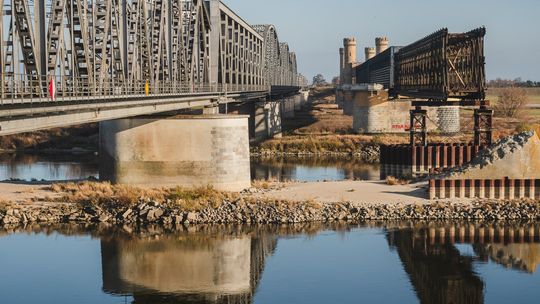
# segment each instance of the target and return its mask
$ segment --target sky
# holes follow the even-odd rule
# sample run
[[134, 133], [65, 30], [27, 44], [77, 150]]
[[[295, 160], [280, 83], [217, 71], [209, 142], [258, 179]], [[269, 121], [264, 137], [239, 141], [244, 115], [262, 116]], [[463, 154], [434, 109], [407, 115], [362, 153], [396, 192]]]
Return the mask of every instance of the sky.
[[318, 73], [322, 73], [328, 81], [339, 74], [339, 51], [344, 37], [356, 37], [358, 44], [358, 60], [364, 60], [364, 46], [374, 46], [375, 37], [386, 36], [390, 41], [390, 45], [407, 45], [444, 27], [449, 28], [450, 32], [465, 32], [481, 26], [486, 26], [487, 34], [485, 42], [486, 70], [488, 80], [499, 78], [514, 79], [520, 77], [524, 80], [540, 81], [540, 0], [380, 0], [245, 0], [222, 0], [231, 8], [250, 24], [274, 24], [277, 28], [280, 41], [289, 43], [291, 50], [296, 52], [300, 72], [310, 79]]

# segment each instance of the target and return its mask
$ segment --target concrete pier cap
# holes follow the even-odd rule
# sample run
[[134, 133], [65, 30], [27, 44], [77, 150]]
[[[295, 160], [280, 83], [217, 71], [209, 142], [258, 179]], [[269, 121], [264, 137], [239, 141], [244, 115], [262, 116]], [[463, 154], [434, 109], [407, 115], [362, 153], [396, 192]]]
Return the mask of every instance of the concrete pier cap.
[[139, 117], [100, 122], [100, 153], [102, 166], [100, 170], [100, 178], [114, 183], [153, 187], [193, 187], [210, 185], [219, 190], [228, 191], [239, 191], [251, 187], [250, 166], [248, 116], [240, 115], [212, 115], [186, 115], [171, 117]]

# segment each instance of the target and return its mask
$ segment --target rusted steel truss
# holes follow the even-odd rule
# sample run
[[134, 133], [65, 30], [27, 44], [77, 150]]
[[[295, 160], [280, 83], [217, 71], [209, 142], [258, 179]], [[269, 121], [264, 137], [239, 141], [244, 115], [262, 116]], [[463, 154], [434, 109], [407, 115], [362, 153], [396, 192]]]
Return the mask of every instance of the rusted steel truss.
[[484, 100], [486, 85], [485, 76], [484, 37], [486, 33], [485, 28], [479, 28], [469, 32], [456, 34], [451, 33], [445, 28], [399, 50], [395, 55], [395, 82], [393, 94], [397, 96], [402, 96], [440, 101], [445, 101], [451, 98], [457, 98], [463, 100]]

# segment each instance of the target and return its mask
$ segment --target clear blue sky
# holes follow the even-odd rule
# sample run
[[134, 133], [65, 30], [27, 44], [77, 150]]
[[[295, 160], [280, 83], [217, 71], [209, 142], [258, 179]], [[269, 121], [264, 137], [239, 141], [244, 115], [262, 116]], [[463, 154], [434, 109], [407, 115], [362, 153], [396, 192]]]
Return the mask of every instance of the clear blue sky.
[[311, 79], [316, 73], [322, 73], [329, 80], [338, 74], [339, 60], [338, 51], [344, 37], [353, 36], [357, 38], [359, 59], [363, 59], [363, 47], [374, 46], [374, 38], [378, 36], [388, 36], [391, 45], [407, 45], [443, 27], [448, 27], [451, 32], [462, 32], [484, 25], [488, 32], [486, 39], [487, 75], [488, 79], [501, 78], [518, 78], [540, 81], [540, 0], [450, 0], [446, 1], [434, 0], [323, 0], [222, 0], [248, 22], [253, 24], [264, 23], [271, 23], [277, 26], [280, 40], [289, 43], [291, 47], [298, 55], [299, 71]]

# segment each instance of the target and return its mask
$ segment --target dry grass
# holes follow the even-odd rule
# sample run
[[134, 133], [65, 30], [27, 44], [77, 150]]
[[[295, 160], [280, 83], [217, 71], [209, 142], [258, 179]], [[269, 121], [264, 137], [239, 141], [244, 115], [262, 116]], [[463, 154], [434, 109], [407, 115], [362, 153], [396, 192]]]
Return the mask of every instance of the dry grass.
[[225, 200], [232, 201], [238, 198], [238, 194], [218, 191], [209, 186], [190, 189], [182, 188], [169, 188], [149, 189], [123, 185], [115, 185], [105, 182], [84, 182], [80, 183], [54, 184], [48, 189], [62, 195], [56, 201], [87, 205], [93, 205], [104, 206], [112, 204], [128, 207], [132, 207], [140, 202], [149, 200], [160, 203], [183, 208], [185, 210], [195, 211], [210, 207], [217, 208]]
[[[534, 104], [540, 104], [540, 88], [520, 88], [525, 91], [527, 95], [530, 102]], [[502, 91], [506, 89], [507, 88], [489, 88], [487, 92], [487, 99], [491, 101], [495, 106], [496, 102], [497, 104], [498, 98], [501, 94]]]
[[256, 180], [252, 181], [252, 187], [256, 189], [267, 190], [276, 190], [283, 189], [287, 183], [291, 182], [290, 180], [282, 181], [280, 181], [276, 179], [270, 179], [266, 180]]
[[539, 130], [540, 129], [540, 125], [538, 124], [533, 124], [529, 123], [524, 122], [520, 123], [516, 126], [515, 131], [517, 133], [527, 132]]
[[12, 204], [13, 203], [2, 199], [0, 199], [0, 211], [4, 211], [8, 209]]
[[386, 134], [384, 135], [328, 135], [286, 136], [282, 138], [272, 139], [261, 143], [257, 148], [260, 152], [269, 151], [283, 153], [324, 153], [328, 152], [347, 153], [354, 153], [364, 146], [369, 145], [379, 145], [384, 144], [388, 145], [395, 144], [407, 144], [409, 139], [408, 134]]
[[392, 176], [388, 176], [386, 179], [386, 184], [391, 186], [402, 185], [406, 185], [410, 183], [410, 182], [406, 180], [400, 179], [397, 178]]
[[309, 152], [312, 153], [337, 152], [345, 152], [350, 153], [356, 151], [364, 144], [369, 142], [369, 137], [364, 136], [346, 135], [326, 135], [324, 136], [290, 136], [278, 139], [273, 139], [262, 143], [259, 147], [260, 150], [266, 150], [278, 152], [295, 153]]
[[254, 180], [256, 181], [252, 181], [252, 187], [257, 188], [255, 189], [260, 189], [267, 190], [271, 189], [272, 186], [270, 181], [264, 180]]

